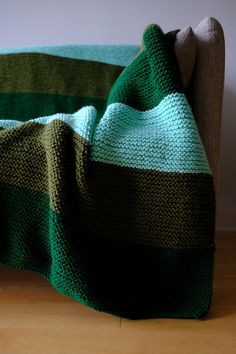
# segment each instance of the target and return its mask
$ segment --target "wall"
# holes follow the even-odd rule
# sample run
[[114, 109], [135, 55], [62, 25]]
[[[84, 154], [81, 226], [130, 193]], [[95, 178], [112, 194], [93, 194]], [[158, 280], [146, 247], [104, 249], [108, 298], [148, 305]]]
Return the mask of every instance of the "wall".
[[226, 68], [221, 150], [221, 185], [218, 201], [219, 205], [218, 228], [236, 228], [236, 119], [235, 115], [236, 109], [236, 50], [235, 43], [236, 23], [235, 19], [236, 13], [236, 0], [180, 0], [176, 1], [166, 0], [162, 1], [152, 0], [88, 0], [84, 1], [72, 0], [63, 1], [59, 0], [43, 0], [39, 1], [29, 0], [3, 0], [1, 4], [0, 20], [1, 32], [1, 47], [15, 47], [31, 45], [78, 43], [124, 43], [139, 44], [143, 30], [147, 24], [154, 22], [159, 24], [165, 31], [190, 25], [194, 27], [203, 17], [212, 16], [218, 19], [224, 28], [226, 41]]

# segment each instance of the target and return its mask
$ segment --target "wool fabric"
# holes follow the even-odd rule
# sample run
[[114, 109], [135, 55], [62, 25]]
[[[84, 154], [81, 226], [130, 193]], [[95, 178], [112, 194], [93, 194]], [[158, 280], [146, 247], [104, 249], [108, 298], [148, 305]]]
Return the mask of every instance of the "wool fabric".
[[80, 302], [97, 310], [132, 319], [158, 317], [189, 318], [202, 318], [207, 312], [211, 303], [214, 259], [214, 229], [215, 203], [213, 179], [192, 112], [184, 93], [177, 62], [174, 53], [174, 42], [156, 25], [151, 25], [144, 31], [142, 49], [126, 67], [103, 61], [100, 54], [98, 61], [83, 58], [67, 57], [41, 52], [13, 52], [0, 54], [1, 81], [0, 94], [0, 263], [9, 267], [36, 272], [47, 278], [54, 288]]

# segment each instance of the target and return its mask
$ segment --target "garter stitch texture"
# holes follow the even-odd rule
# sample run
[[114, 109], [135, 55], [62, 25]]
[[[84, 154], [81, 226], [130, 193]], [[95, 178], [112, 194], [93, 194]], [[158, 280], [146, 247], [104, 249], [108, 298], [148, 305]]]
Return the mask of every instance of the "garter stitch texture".
[[47, 278], [57, 290], [95, 309], [128, 318], [172, 317], [179, 318], [200, 318], [207, 313], [211, 300], [214, 257], [214, 217], [215, 213], [213, 179], [191, 110], [184, 94], [171, 40], [157, 25], [150, 25], [144, 32], [142, 49], [126, 68], [107, 60], [101, 61], [66, 57], [40, 52], [14, 52], [0, 55], [1, 80], [0, 93], [0, 170], [0, 263], [7, 266], [36, 272]]

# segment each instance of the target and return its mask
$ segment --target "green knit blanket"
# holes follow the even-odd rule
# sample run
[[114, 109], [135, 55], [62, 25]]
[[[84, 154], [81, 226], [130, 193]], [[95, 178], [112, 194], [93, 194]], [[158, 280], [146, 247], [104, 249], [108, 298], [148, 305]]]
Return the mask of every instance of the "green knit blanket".
[[129, 318], [169, 317], [182, 318], [200, 318], [207, 313], [211, 300], [214, 257], [214, 221], [215, 209], [213, 179], [191, 110], [183, 90], [171, 36], [164, 35], [158, 25], [151, 25], [144, 31], [142, 48], [126, 67], [113, 62], [104, 51], [104, 59], [88, 58], [78, 58], [40, 51], [7, 53], [0, 55], [0, 163], [0, 263], [6, 266], [36, 272], [47, 278], [54, 288], [80, 302], [98, 310]]

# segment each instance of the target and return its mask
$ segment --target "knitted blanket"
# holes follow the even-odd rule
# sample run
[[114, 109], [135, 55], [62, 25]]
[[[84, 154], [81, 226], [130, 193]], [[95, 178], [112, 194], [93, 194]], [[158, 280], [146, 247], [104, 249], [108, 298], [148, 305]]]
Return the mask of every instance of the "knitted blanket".
[[36, 272], [47, 278], [54, 288], [80, 302], [98, 310], [129, 318], [169, 317], [182, 318], [200, 318], [207, 313], [211, 301], [214, 253], [214, 195], [213, 180], [192, 112], [184, 93], [171, 39], [156, 25], [151, 25], [144, 32], [142, 49], [126, 67], [106, 61], [91, 59], [81, 59], [40, 52], [0, 54], [1, 85], [0, 93], [0, 264], [11, 267]]

